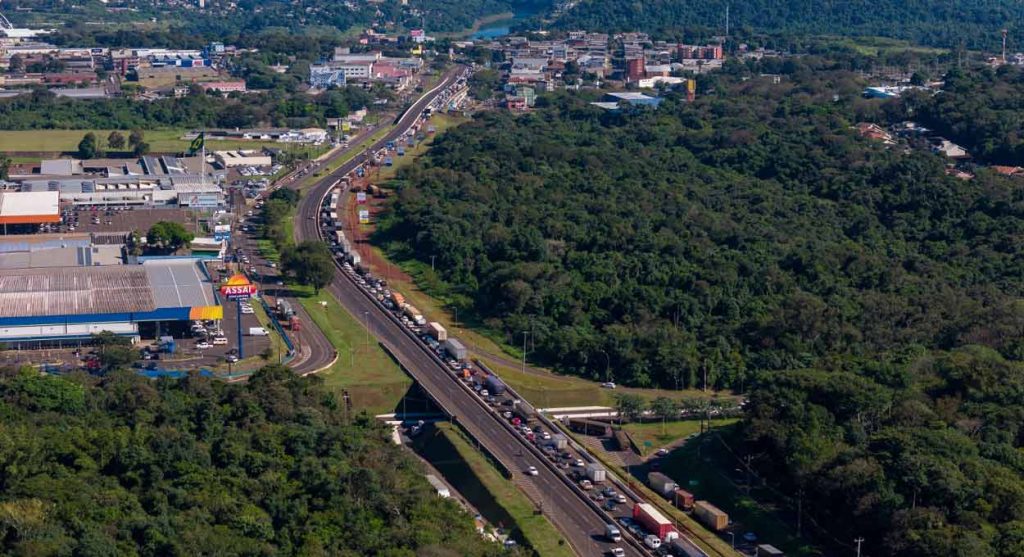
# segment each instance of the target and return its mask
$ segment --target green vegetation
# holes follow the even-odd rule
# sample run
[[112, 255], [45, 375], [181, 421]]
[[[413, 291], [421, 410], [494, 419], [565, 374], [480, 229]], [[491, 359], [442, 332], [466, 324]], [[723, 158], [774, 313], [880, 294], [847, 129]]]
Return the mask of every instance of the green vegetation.
[[[943, 159], [922, 150], [887, 149], [854, 133], [853, 123], [902, 117], [899, 104], [861, 99], [864, 82], [827, 59], [808, 56], [793, 60], [727, 64], [724, 73], [700, 78], [698, 101], [687, 104], [670, 92], [659, 109], [600, 110], [571, 95], [544, 96], [530, 115], [488, 114], [443, 134], [418, 164], [401, 172], [391, 216], [383, 219], [377, 240], [399, 259], [435, 260], [434, 284], [460, 312], [504, 335], [507, 345], [533, 331], [531, 356], [561, 372], [604, 381], [606, 369], [618, 383], [640, 387], [717, 387], [752, 393], [737, 448], [784, 498], [787, 513], [796, 513], [795, 494], [803, 491], [802, 509], [823, 527], [815, 541], [829, 545], [863, 535], [871, 555], [925, 556], [942, 551], [1001, 557], [1020, 554], [1024, 513], [1024, 434], [1024, 360], [1021, 294], [1024, 206], [1017, 183], [986, 172], [970, 183], [946, 176]], [[997, 94], [1009, 111], [1012, 88], [1003, 84]], [[783, 73], [779, 84], [758, 77], [761, 73]], [[964, 115], [987, 102], [966, 102]]]
[[474, 449], [461, 432], [448, 424], [440, 423], [435, 425], [438, 431], [455, 451], [458, 457], [493, 499], [511, 519], [513, 524], [504, 525], [526, 541], [541, 557], [571, 557], [573, 552], [567, 543], [561, 543], [562, 537], [544, 515], [535, 513], [536, 507], [513, 482], [503, 477], [481, 453]]
[[283, 253], [281, 269], [284, 273], [295, 278], [299, 284], [312, 286], [316, 295], [333, 280], [336, 269], [332, 254], [325, 243], [317, 240], [306, 240]]
[[367, 411], [373, 414], [394, 412], [412, 384], [412, 380], [367, 332], [366, 327], [343, 309], [333, 296], [327, 295], [314, 296], [310, 287], [289, 286], [312, 319], [338, 352], [337, 360], [330, 368], [317, 374], [324, 382], [325, 386], [338, 393], [345, 389], [349, 392], [354, 409]]
[[1019, 101], [1024, 91], [1024, 71], [1015, 66], [1005, 66], [995, 70], [985, 68], [974, 71], [953, 70], [946, 75], [942, 94], [936, 95], [923, 92], [909, 95], [891, 104], [890, 120], [912, 119], [965, 146], [973, 156], [985, 162], [1013, 166], [1024, 165], [1024, 141], [1018, 131], [1024, 126], [1024, 110]]
[[951, 47], [964, 43], [969, 47], [998, 45], [1001, 28], [1008, 28], [1014, 45], [1024, 38], [1024, 30], [1015, 24], [1024, 16], [1024, 6], [1010, 0], [978, 0], [952, 3], [935, 0], [908, 2], [901, 0], [855, 0], [825, 3], [809, 0], [790, 0], [783, 2], [755, 0], [740, 3], [718, 0], [696, 3], [679, 0], [651, 0], [640, 3], [627, 0], [580, 1], [554, 21], [554, 27], [565, 30], [646, 31], [660, 37], [696, 39], [724, 33], [726, 6], [730, 8], [731, 31], [740, 37], [753, 32], [769, 32], [788, 36], [805, 35], [879, 36], [906, 39], [916, 44]]
[[[646, 456], [661, 448], [685, 438], [693, 434], [701, 432], [701, 420], [682, 420], [680, 421], [668, 421], [663, 424], [659, 422], [637, 423], [627, 423], [622, 426], [623, 430], [628, 432], [641, 450], [642, 455]], [[738, 422], [739, 418], [724, 418], [720, 419], [713, 419], [710, 423], [710, 428], [716, 428], [728, 426]], [[645, 445], [649, 442], [650, 446]]]
[[0, 479], [0, 553], [7, 555], [290, 555], [389, 556], [440, 555], [494, 556], [506, 554], [498, 544], [484, 542], [475, 532], [471, 518], [454, 503], [436, 498], [416, 462], [390, 443], [388, 431], [367, 416], [345, 417], [340, 400], [315, 378], [299, 378], [281, 366], [260, 369], [246, 384], [228, 384], [194, 376], [178, 381], [152, 381], [130, 373], [116, 372], [101, 378], [82, 376], [65, 378], [9, 369], [0, 370]]
[[[743, 462], [727, 443], [741, 441], [737, 426], [729, 425], [733, 420], [717, 420], [712, 423], [716, 435], [704, 435], [686, 443], [661, 460], [661, 470], [677, 481], [682, 488], [693, 493], [696, 499], [708, 500], [729, 514], [729, 518], [739, 525], [738, 533], [753, 532], [763, 539], [794, 557], [809, 557], [820, 555], [821, 551], [795, 535], [795, 528], [780, 519], [778, 506], [774, 501], [790, 502], [785, 496], [763, 484], [757, 476], [746, 472]], [[805, 531], [828, 536], [827, 532], [817, 529], [818, 518], [805, 508], [806, 515], [802, 525]], [[645, 433], [644, 429], [655, 424], [641, 426], [640, 436]], [[631, 424], [624, 427], [628, 429], [635, 427]], [[683, 424], [697, 422], [679, 422]]]
[[[0, 152], [49, 152], [54, 153], [75, 152], [79, 141], [88, 133], [93, 133], [99, 138], [107, 138], [106, 148], [110, 151], [121, 151], [121, 148], [112, 145], [109, 141], [110, 134], [117, 133], [123, 136], [126, 130], [78, 129], [47, 129], [43, 130], [0, 130]], [[182, 127], [177, 129], [165, 129], [146, 132], [146, 140], [152, 152], [167, 153], [179, 153], [187, 151], [190, 141], [181, 139], [186, 132]], [[207, 137], [207, 150], [252, 149], [260, 149], [265, 146], [282, 146], [272, 141], [215, 140]], [[38, 162], [38, 158], [25, 158], [15, 162]], [[294, 151], [295, 147], [285, 147], [286, 151]]]
[[194, 238], [194, 234], [190, 232], [181, 224], [177, 222], [167, 221], [159, 221], [151, 226], [146, 235], [147, 247], [152, 249], [156, 249], [172, 253], [190, 244]]

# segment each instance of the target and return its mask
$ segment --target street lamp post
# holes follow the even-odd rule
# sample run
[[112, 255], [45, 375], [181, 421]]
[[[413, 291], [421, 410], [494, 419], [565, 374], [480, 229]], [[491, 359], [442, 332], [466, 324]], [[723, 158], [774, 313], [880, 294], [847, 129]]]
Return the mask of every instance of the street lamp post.
[[854, 540], [857, 545], [857, 557], [861, 557], [861, 544], [866, 540], [862, 537], [859, 537]]

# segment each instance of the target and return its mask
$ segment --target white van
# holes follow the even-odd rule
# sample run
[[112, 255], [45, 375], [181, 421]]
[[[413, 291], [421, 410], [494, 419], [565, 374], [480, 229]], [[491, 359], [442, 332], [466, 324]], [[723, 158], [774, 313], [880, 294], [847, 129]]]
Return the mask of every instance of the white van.
[[248, 330], [248, 334], [251, 336], [267, 336], [268, 334], [267, 330], [262, 327], [250, 327]]

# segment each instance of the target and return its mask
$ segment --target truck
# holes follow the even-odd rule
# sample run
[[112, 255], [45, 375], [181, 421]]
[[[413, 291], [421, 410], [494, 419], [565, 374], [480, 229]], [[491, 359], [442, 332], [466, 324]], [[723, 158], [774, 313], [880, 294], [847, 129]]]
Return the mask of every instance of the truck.
[[297, 316], [294, 315], [289, 318], [287, 325], [291, 331], [301, 331], [301, 324], [300, 320]]
[[384, 162], [385, 166], [389, 167], [393, 166], [393, 158], [391, 157], [385, 157]]
[[678, 484], [674, 480], [659, 472], [652, 472], [647, 475], [648, 483], [653, 490], [663, 496], [670, 496], [675, 490], [679, 488]]
[[563, 434], [554, 434], [548, 444], [558, 450], [563, 450], [567, 448], [568, 444], [568, 438]]
[[773, 546], [769, 544], [761, 544], [756, 547], [756, 555], [760, 557], [760, 556], [769, 557], [784, 557], [784, 552]]
[[586, 475], [592, 482], [596, 483], [605, 481], [607, 473], [604, 467], [595, 463], [586, 464], [585, 471]]
[[467, 351], [464, 345], [455, 338], [449, 337], [443, 344], [444, 350], [454, 359], [460, 361], [466, 359]]
[[709, 502], [701, 500], [694, 502], [693, 513], [698, 520], [713, 531], [723, 531], [728, 525], [728, 515]]
[[287, 320], [295, 314], [294, 310], [291, 304], [287, 300], [279, 298], [277, 301], [277, 311], [281, 319]]
[[534, 418], [534, 414], [531, 407], [527, 404], [519, 400], [515, 400], [513, 403], [512, 410], [515, 415], [520, 419], [523, 424], [529, 424]]
[[694, 498], [693, 494], [681, 488], [677, 488], [673, 494], [673, 502], [675, 506], [683, 510], [691, 510], [694, 504]]
[[442, 342], [446, 341], [448, 337], [446, 329], [439, 323], [435, 322], [431, 322], [428, 326], [430, 331], [430, 335], [438, 342]]
[[404, 148], [402, 147], [398, 147], [396, 152], [398, 156], [404, 156], [405, 152]]
[[403, 307], [403, 313], [412, 320], [415, 315], [421, 315], [420, 311], [415, 307], [410, 304], [405, 304]]
[[647, 530], [651, 534], [655, 535], [660, 539], [665, 539], [671, 533], [675, 531], [673, 524], [659, 511], [655, 507], [648, 503], [637, 503], [633, 508], [632, 518]]
[[605, 536], [609, 541], [614, 542], [618, 542], [622, 540], [621, 532], [616, 525], [612, 524], [606, 524], [605, 529]]
[[404, 295], [397, 291], [393, 291], [391, 295], [391, 299], [392, 301], [398, 309], [403, 309], [405, 305], [405, 299]]
[[389, 150], [394, 150], [395, 148], [395, 141], [388, 141], [386, 144], [386, 148]]
[[248, 330], [248, 336], [267, 336], [268, 334], [267, 330], [262, 327], [250, 327]]
[[348, 255], [352, 265], [358, 268], [361, 262], [361, 257], [359, 253], [354, 251], [350, 251]]
[[506, 385], [501, 380], [501, 379], [494, 375], [489, 375], [484, 382], [487, 389], [491, 395], [497, 396], [503, 394], [506, 389]]

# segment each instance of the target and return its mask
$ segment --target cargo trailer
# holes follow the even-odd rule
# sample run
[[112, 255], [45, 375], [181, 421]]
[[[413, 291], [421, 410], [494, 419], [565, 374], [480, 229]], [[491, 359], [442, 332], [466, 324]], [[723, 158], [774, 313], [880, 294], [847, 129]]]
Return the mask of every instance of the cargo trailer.
[[679, 488], [678, 484], [673, 480], [662, 473], [658, 472], [652, 472], [648, 474], [648, 483], [653, 490], [663, 496], [670, 496], [675, 490]]
[[633, 509], [633, 519], [646, 529], [649, 533], [655, 535], [660, 539], [664, 539], [671, 533], [675, 531], [674, 524], [652, 505], [648, 503], [637, 503]]
[[587, 478], [596, 483], [605, 481], [607, 474], [606, 469], [601, 465], [594, 463], [586, 464], [585, 470]]
[[439, 323], [435, 322], [429, 323], [430, 334], [433, 338], [439, 342], [444, 342], [448, 338], [446, 329]]
[[460, 361], [466, 359], [467, 351], [465, 347], [457, 338], [449, 337], [443, 344], [445, 352], [449, 354], [453, 358]]
[[695, 501], [693, 509], [693, 514], [698, 520], [713, 531], [723, 531], [728, 525], [728, 515], [707, 501]]

